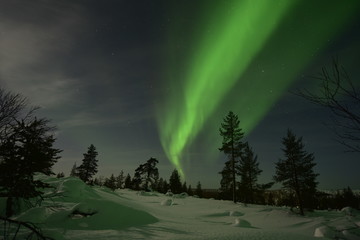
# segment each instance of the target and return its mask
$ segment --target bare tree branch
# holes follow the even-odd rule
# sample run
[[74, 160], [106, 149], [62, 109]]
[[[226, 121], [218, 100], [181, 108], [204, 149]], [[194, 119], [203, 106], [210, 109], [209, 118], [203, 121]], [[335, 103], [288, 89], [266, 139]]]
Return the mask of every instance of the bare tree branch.
[[331, 120], [332, 120], [331, 130], [336, 134], [338, 142], [344, 146], [350, 152], [360, 152], [360, 91], [359, 87], [354, 84], [345, 70], [343, 66], [340, 66], [337, 59], [334, 58], [330, 72], [326, 67], [323, 67], [320, 76], [314, 77], [322, 82], [318, 85], [320, 89], [319, 93], [314, 93], [306, 89], [298, 90], [292, 93], [301, 97], [317, 105], [322, 106], [330, 110], [332, 116]]

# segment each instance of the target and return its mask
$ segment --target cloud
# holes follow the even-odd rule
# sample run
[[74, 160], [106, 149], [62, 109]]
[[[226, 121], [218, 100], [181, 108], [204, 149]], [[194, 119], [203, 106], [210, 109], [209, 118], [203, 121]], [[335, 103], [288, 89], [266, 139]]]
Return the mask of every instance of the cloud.
[[[28, 4], [24, 1], [14, 1], [7, 4], [3, 4], [8, 13], [0, 17], [0, 82], [1, 86], [15, 92], [20, 93], [29, 98], [31, 104], [43, 107], [47, 107], [57, 105], [69, 100], [76, 91], [78, 85], [78, 81], [66, 73], [63, 68], [64, 62], [63, 63], [64, 56], [71, 54], [73, 43], [83, 22], [82, 18], [77, 14], [82, 11], [72, 5], [67, 6], [69, 11], [59, 11], [58, 6], [51, 7], [54, 4], [46, 1], [36, 1], [32, 4]], [[23, 16], [19, 16], [19, 11], [23, 12]]]

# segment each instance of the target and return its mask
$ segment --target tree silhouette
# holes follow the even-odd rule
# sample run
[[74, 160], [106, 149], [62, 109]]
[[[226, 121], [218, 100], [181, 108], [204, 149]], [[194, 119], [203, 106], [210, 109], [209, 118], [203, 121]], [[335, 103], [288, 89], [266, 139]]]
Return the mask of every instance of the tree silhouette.
[[79, 177], [82, 180], [86, 183], [88, 184], [91, 183], [92, 177], [96, 174], [98, 170], [97, 169], [98, 165], [97, 164], [98, 160], [96, 158], [98, 154], [94, 145], [92, 144], [91, 144], [88, 149], [87, 153], [83, 154], [84, 156], [83, 162], [82, 163], [77, 169]]
[[75, 177], [78, 176], [77, 165], [76, 167], [76, 162], [75, 162], [71, 170], [70, 175], [71, 177]]
[[125, 179], [123, 170], [121, 170], [119, 174], [116, 178], [116, 188], [121, 189], [123, 188], [124, 182]]
[[197, 183], [196, 191], [195, 189], [195, 195], [196, 195], [201, 198], [203, 197], [203, 193], [200, 181]]
[[317, 183], [315, 178], [319, 175], [314, 173], [313, 169], [316, 165], [313, 154], [307, 153], [304, 149], [304, 145], [302, 142], [302, 137], [298, 138], [288, 129], [287, 135], [282, 141], [285, 148], [283, 150], [286, 159], [280, 159], [276, 164], [276, 173], [274, 177], [274, 181], [282, 183], [283, 187], [295, 193], [297, 203], [299, 206], [301, 215], [304, 215], [304, 207], [311, 207], [311, 200], [315, 195]]
[[116, 184], [116, 179], [112, 173], [110, 177], [111, 178], [106, 178], [104, 185], [105, 186], [109, 188], [113, 191], [115, 191], [116, 187], [117, 187]]
[[170, 185], [170, 189], [172, 193], [177, 194], [178, 194], [182, 192], [182, 186], [180, 178], [180, 176], [177, 170], [175, 169], [172, 173], [170, 177], [169, 183]]
[[142, 187], [143, 189], [148, 191], [149, 189], [149, 184], [153, 187], [157, 181], [159, 176], [158, 170], [156, 166], [157, 162], [159, 161], [155, 158], [151, 158], [145, 163], [140, 165], [135, 171], [135, 176], [140, 179], [139, 180], [139, 187], [142, 183]]
[[259, 164], [257, 160], [257, 156], [255, 156], [252, 149], [250, 148], [248, 143], [245, 144], [244, 153], [243, 155], [240, 159], [238, 169], [239, 174], [241, 178], [240, 185], [240, 192], [245, 203], [254, 203], [254, 195], [255, 191], [260, 187], [257, 184], [257, 179], [262, 170], [259, 169]]
[[241, 128], [238, 127], [240, 122], [237, 115], [230, 111], [223, 121], [219, 130], [222, 137], [223, 137], [222, 146], [219, 150], [223, 152], [227, 155], [229, 160], [225, 163], [225, 167], [220, 173], [222, 174], [221, 187], [221, 191], [228, 192], [232, 190], [232, 194], [233, 202], [236, 203], [236, 170], [235, 166], [237, 165], [238, 161], [241, 156], [243, 147], [242, 139], [244, 135]]
[[331, 70], [329, 70], [325, 67], [322, 68], [322, 73], [316, 78], [321, 81], [319, 90], [315, 93], [311, 92], [308, 90], [298, 90], [295, 94], [315, 104], [329, 109], [332, 115], [332, 120], [333, 124], [329, 126], [338, 137], [337, 141], [346, 147], [347, 151], [356, 152], [360, 152], [360, 90], [359, 85], [355, 85], [343, 67], [342, 67], [335, 58], [333, 61]]
[[124, 182], [124, 188], [131, 189], [132, 187], [132, 180], [130, 174], [127, 174], [127, 175]]
[[53, 174], [51, 169], [60, 157], [57, 155], [62, 151], [53, 147], [55, 139], [51, 133], [55, 128], [48, 126], [50, 120], [44, 119], [39, 119], [35, 118], [31, 120], [26, 120], [16, 121], [16, 125], [12, 125], [11, 134], [1, 141], [0, 146], [0, 195], [7, 198], [7, 205], [6, 216], [9, 217], [13, 214], [13, 205], [19, 198], [28, 199], [40, 196], [43, 192], [39, 189], [51, 186], [39, 180], [34, 180], [34, 176], [36, 172], [42, 173], [48, 175]]

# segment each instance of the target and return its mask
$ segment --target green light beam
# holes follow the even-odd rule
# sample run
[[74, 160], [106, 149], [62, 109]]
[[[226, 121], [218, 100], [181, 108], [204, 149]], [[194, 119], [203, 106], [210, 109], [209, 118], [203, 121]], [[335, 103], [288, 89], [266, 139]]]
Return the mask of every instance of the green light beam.
[[[180, 159], [186, 146], [192, 142], [202, 128], [204, 124], [238, 81], [241, 81], [239, 92], [239, 98], [236, 104], [236, 110], [240, 110], [241, 126], [248, 134], [269, 110], [274, 102], [278, 99], [292, 82], [299, 70], [311, 59], [303, 49], [297, 53], [300, 59], [294, 59], [294, 63], [283, 77], [280, 73], [274, 75], [280, 79], [270, 79], [266, 81], [253, 78], [251, 82], [241, 78], [253, 60], [260, 52], [281, 22], [286, 13], [290, 11], [297, 1], [289, 1], [247, 0], [239, 1], [233, 0], [231, 8], [224, 9], [219, 7], [209, 14], [207, 25], [203, 34], [197, 43], [194, 52], [188, 61], [186, 72], [182, 75], [184, 83], [176, 83], [171, 96], [167, 100], [167, 105], [158, 112], [158, 122], [161, 142], [166, 154], [184, 179], [184, 173]], [[313, 36], [305, 36], [306, 44], [305, 48], [311, 48], [321, 45], [327, 37], [331, 36], [336, 30], [330, 27], [324, 27], [323, 22], [313, 23], [317, 33]], [[243, 115], [245, 107], [254, 101], [254, 94], [269, 87], [273, 88], [273, 93], [255, 99], [258, 108], [249, 115]], [[336, 19], [336, 29], [344, 22], [345, 14], [337, 14]], [[289, 53], [291, 45], [287, 44], [285, 48], [284, 56], [289, 59]]]

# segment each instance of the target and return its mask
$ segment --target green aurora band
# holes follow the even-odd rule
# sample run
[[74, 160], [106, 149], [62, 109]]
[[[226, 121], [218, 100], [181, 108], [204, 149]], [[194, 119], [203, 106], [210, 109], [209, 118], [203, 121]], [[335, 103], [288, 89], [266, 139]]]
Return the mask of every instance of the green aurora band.
[[[344, 5], [333, 4], [327, 7], [320, 2], [316, 4], [312, 3], [302, 4], [296, 1], [242, 0], [233, 0], [230, 8], [214, 7], [210, 13], [206, 15], [202, 33], [200, 37], [194, 41], [194, 52], [185, 60], [187, 64], [181, 81], [175, 82], [175, 86], [170, 86], [174, 90], [165, 98], [166, 105], [160, 107], [158, 113], [158, 124], [161, 142], [165, 152], [182, 177], [185, 177], [181, 162], [182, 155], [186, 147], [192, 142], [220, 104], [224, 102], [230, 93], [236, 89], [236, 101], [227, 106], [226, 110], [231, 109], [239, 114], [242, 129], [248, 134], [256, 126], [293, 82], [299, 73], [314, 57], [312, 53], [318, 51], [326, 45], [327, 40], [335, 35], [343, 24], [348, 20], [358, 5], [355, 0]], [[255, 58], [260, 59], [265, 54], [274, 57], [271, 61], [275, 64], [287, 63], [286, 70], [269, 72], [266, 79], [252, 75], [247, 70]], [[296, 32], [288, 31], [281, 35], [276, 33], [280, 28], [291, 29], [288, 25], [294, 10], [308, 11], [311, 17], [304, 19], [302, 24], [298, 26]], [[301, 39], [301, 48], [294, 45], [298, 39]], [[321, 16], [318, 8], [322, 7]], [[334, 10], [337, 14], [333, 16]]]

